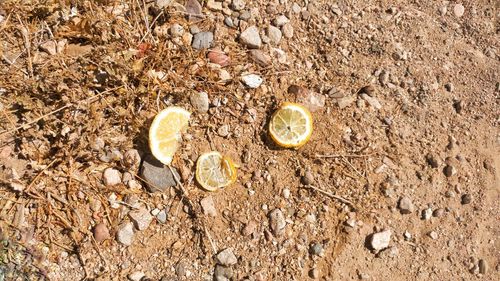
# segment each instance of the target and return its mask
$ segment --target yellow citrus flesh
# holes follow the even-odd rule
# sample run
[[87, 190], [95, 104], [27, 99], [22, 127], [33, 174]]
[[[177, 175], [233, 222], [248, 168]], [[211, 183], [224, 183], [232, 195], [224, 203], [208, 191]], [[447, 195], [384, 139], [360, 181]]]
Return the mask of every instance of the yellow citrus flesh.
[[311, 114], [308, 109], [299, 104], [286, 102], [272, 115], [269, 126], [269, 132], [271, 137], [279, 146], [287, 148], [298, 148], [304, 145], [309, 140], [313, 130], [313, 120]]
[[236, 166], [230, 158], [223, 156], [217, 151], [213, 151], [211, 152], [205, 153], [200, 156], [197, 161], [196, 170], [196, 178], [199, 184], [205, 189], [209, 191], [215, 191], [219, 189], [227, 186], [235, 182], [237, 177]]
[[152, 155], [165, 165], [169, 165], [172, 161], [175, 153], [180, 145], [181, 133], [185, 131], [188, 126], [190, 115], [191, 113], [182, 108], [173, 106], [165, 109], [156, 115], [151, 125], [149, 132], [149, 144]]

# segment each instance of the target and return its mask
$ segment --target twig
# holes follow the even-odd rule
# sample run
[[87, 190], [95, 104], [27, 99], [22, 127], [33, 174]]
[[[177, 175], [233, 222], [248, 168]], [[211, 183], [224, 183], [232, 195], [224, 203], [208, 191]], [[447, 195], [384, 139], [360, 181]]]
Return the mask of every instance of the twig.
[[371, 156], [374, 154], [370, 154], [354, 155], [346, 155], [332, 154], [328, 155], [316, 154], [315, 157], [318, 158], [362, 158]]
[[209, 241], [212, 248], [214, 254], [216, 254], [218, 251], [217, 247], [215, 243], [211, 237], [210, 233], [209, 233], [207, 228], [205, 224], [204, 226], [204, 230], [207, 237]]
[[25, 190], [26, 191], [27, 191], [35, 184], [38, 179], [42, 174], [45, 171], [55, 163], [58, 159], [56, 158], [38, 173], [32, 181]]
[[312, 185], [307, 185], [307, 187], [312, 189], [325, 195], [333, 199], [339, 200], [340, 201], [345, 204], [349, 205], [352, 207], [354, 207], [354, 203], [342, 197], [331, 193], [319, 188]]
[[[47, 117], [65, 109], [75, 105], [74, 103], [70, 103], [50, 112], [38, 118], [27, 123], [10, 130], [4, 130], [4, 131], [0, 133], [0, 135], [2, 135], [6, 133], [11, 133], [19, 130], [23, 128], [27, 129], [30, 126], [35, 123]], [[121, 88], [124, 86], [119, 86], [114, 88], [106, 90], [94, 96], [88, 98], [82, 101], [79, 101], [78, 104], [81, 102], [92, 102], [92, 99], [97, 98], [108, 92], [116, 90]]]

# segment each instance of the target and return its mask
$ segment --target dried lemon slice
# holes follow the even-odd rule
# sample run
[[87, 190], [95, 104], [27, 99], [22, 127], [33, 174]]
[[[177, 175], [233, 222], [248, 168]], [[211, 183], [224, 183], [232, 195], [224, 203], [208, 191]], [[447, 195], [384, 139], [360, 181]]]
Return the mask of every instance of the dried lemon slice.
[[172, 161], [173, 157], [179, 146], [179, 143], [181, 139], [181, 133], [187, 128], [190, 116], [191, 113], [182, 108], [173, 106], [165, 109], [158, 113], [152, 123], [149, 132], [149, 143], [150, 149], [154, 157], [164, 164], [169, 165]]
[[209, 191], [215, 191], [220, 188], [225, 187], [235, 182], [237, 177], [236, 166], [232, 160], [216, 151], [205, 153], [200, 156], [197, 161], [196, 170], [196, 179], [201, 186], [205, 189]]
[[286, 102], [272, 115], [269, 126], [269, 132], [271, 137], [279, 146], [289, 148], [298, 148], [305, 144], [309, 140], [313, 130], [313, 120], [311, 114], [308, 109], [299, 104]]

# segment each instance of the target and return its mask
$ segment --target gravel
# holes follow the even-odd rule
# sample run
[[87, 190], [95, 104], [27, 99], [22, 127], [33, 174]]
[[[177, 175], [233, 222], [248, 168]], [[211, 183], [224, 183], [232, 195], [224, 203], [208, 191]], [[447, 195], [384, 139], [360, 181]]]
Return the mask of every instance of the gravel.
[[105, 224], [104, 223], [100, 223], [95, 226], [93, 231], [95, 240], [98, 242], [101, 242], [110, 238], [110, 234], [109, 230]]
[[405, 196], [403, 197], [401, 197], [398, 204], [398, 208], [399, 208], [401, 213], [404, 214], [408, 214], [412, 213], [415, 209], [414, 205], [413, 205], [412, 201], [409, 197]]
[[134, 227], [132, 223], [131, 222], [127, 222], [119, 226], [119, 227], [116, 234], [118, 242], [126, 246], [130, 246], [132, 244], [134, 237]]
[[194, 35], [192, 43], [192, 47], [197, 50], [206, 49], [210, 48], [213, 44], [214, 36], [212, 32], [199, 32]]
[[256, 26], [253, 26], [249, 27], [244, 31], [240, 34], [240, 39], [241, 43], [245, 45], [249, 48], [257, 49], [261, 47], [262, 43], [262, 42], [261, 38], [259, 34], [259, 30]]
[[212, 196], [207, 196], [200, 201], [200, 205], [202, 206], [203, 212], [206, 215], [214, 217], [217, 216], [217, 212], [215, 206]]
[[156, 218], [159, 222], [163, 224], [164, 223], [166, 222], [167, 218], [167, 211], [165, 210], [161, 210], [156, 216]]
[[386, 230], [381, 232], [371, 234], [369, 237], [369, 244], [370, 248], [374, 250], [379, 251], [388, 247], [391, 239], [392, 231], [390, 230]]
[[103, 181], [106, 186], [113, 186], [121, 183], [121, 173], [117, 170], [113, 168], [108, 168], [104, 170], [103, 175]]
[[[164, 166], [164, 165], [151, 155], [147, 155], [144, 160], [142, 165], [141, 172], [141, 176], [148, 184], [148, 190], [151, 192], [164, 191], [171, 187], [175, 186], [176, 182], [172, 173], [169, 168]], [[171, 169], [177, 174], [177, 178], [180, 178], [175, 168]]]
[[131, 273], [128, 275], [128, 279], [132, 281], [139, 281], [143, 279], [145, 275], [143, 272], [139, 271], [134, 271], [136, 272]]
[[217, 254], [216, 259], [217, 263], [224, 266], [229, 266], [233, 265], [237, 263], [237, 257], [234, 255], [233, 250], [232, 248], [226, 248]]
[[281, 210], [279, 209], [275, 209], [269, 213], [270, 226], [273, 234], [277, 237], [283, 235], [285, 231], [286, 223], [284, 216]]
[[153, 217], [150, 213], [146, 208], [139, 208], [141, 209], [134, 210], [130, 212], [129, 211], [129, 216], [132, 221], [137, 229], [142, 231], [143, 230], [147, 229], [153, 219]]
[[209, 109], [209, 101], [208, 94], [205, 92], [193, 92], [190, 96], [190, 100], [191, 104], [197, 112], [202, 113], [206, 113]]

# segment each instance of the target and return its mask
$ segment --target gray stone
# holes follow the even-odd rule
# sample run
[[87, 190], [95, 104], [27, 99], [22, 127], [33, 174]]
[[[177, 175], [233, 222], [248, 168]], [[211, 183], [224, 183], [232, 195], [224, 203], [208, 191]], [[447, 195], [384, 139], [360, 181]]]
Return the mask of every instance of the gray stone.
[[429, 220], [432, 216], [432, 210], [431, 208], [427, 208], [422, 211], [422, 219], [425, 220]]
[[240, 41], [249, 48], [252, 48], [257, 49], [261, 47], [262, 42], [261, 38], [259, 34], [259, 30], [255, 25], [250, 27], [249, 27], [244, 31], [240, 34]]
[[214, 37], [212, 32], [199, 32], [194, 35], [192, 43], [192, 47], [195, 49], [199, 50], [203, 49], [207, 49], [211, 47], [213, 43]]
[[212, 196], [208, 196], [204, 198], [200, 201], [204, 214], [206, 215], [214, 217], [217, 216], [217, 212], [215, 206]]
[[276, 26], [269, 25], [268, 29], [267, 30], [267, 36], [269, 37], [270, 41], [270, 43], [277, 45], [281, 41], [282, 35], [282, 33], [279, 28], [275, 27]]
[[132, 221], [137, 229], [140, 230], [144, 230], [148, 228], [153, 219], [153, 217], [150, 213], [146, 208], [143, 208], [135, 210], [129, 212], [129, 216]]
[[369, 244], [370, 248], [374, 250], [379, 251], [388, 247], [391, 239], [392, 231], [390, 230], [386, 230], [381, 232], [371, 234], [369, 238]]
[[[149, 192], [165, 191], [170, 187], [176, 186], [176, 182], [172, 173], [169, 168], [165, 166], [155, 158], [151, 155], [147, 155], [144, 160], [142, 164], [141, 171], [141, 176], [144, 181], [146, 181]], [[172, 167], [172, 169], [176, 175], [179, 180], [180, 178], [175, 168]]]
[[229, 27], [233, 28], [234, 27], [234, 23], [231, 17], [227, 16], [226, 18], [225, 16], [224, 23], [225, 24]]
[[166, 210], [161, 210], [156, 216], [156, 218], [159, 222], [163, 224], [164, 223], [166, 222], [167, 218], [167, 214]]
[[134, 227], [132, 223], [130, 221], [119, 226], [117, 233], [117, 241], [124, 245], [129, 246], [132, 244], [134, 237]]
[[103, 181], [106, 186], [113, 186], [121, 183], [121, 173], [117, 170], [112, 168], [108, 168], [104, 170], [102, 178], [103, 178]]
[[200, 113], [206, 113], [209, 109], [209, 101], [208, 94], [205, 92], [193, 92], [190, 96], [190, 101], [195, 110]]
[[251, 17], [252, 15], [250, 11], [248, 10], [246, 10], [242, 12], [241, 13], [239, 16], [239, 20], [240, 19], [244, 21], [248, 21]]
[[270, 226], [273, 233], [276, 237], [283, 235], [285, 231], [286, 223], [284, 216], [281, 210], [279, 209], [275, 209], [269, 213]]
[[234, 274], [232, 269], [230, 267], [226, 267], [221, 265], [216, 265], [214, 272], [214, 279], [217, 281], [227, 281], [232, 280]]
[[409, 214], [413, 212], [415, 208], [410, 198], [405, 196], [403, 197], [401, 197], [398, 204], [398, 208], [399, 208], [401, 213], [404, 214]]
[[224, 266], [229, 266], [233, 265], [237, 263], [237, 257], [234, 255], [233, 250], [232, 248], [226, 248], [217, 254], [216, 259], [217, 263]]
[[309, 252], [311, 255], [322, 256], [324, 252], [323, 245], [324, 244], [319, 243], [316, 243], [312, 244], [309, 250]]

